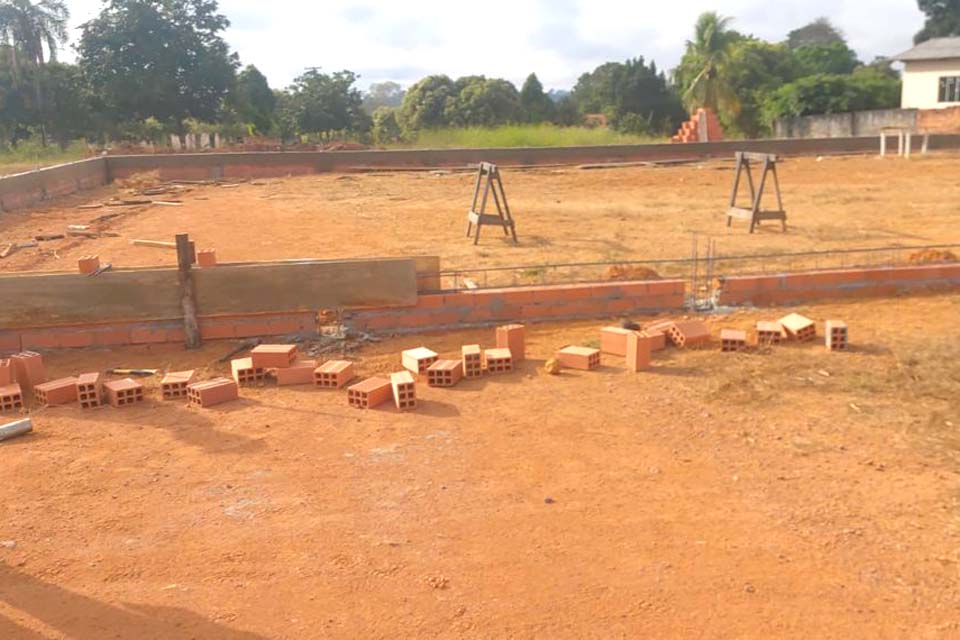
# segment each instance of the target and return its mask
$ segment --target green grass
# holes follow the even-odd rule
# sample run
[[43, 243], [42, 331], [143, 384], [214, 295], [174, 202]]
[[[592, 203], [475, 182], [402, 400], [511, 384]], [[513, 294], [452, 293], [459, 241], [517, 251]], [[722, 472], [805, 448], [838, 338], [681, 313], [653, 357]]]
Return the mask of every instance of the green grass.
[[88, 152], [85, 141], [76, 141], [63, 150], [56, 144], [43, 147], [37, 140], [22, 141], [16, 148], [8, 148], [0, 150], [0, 176], [29, 171], [42, 167], [64, 163], [82, 159], [87, 156]]
[[657, 138], [619, 133], [606, 128], [562, 127], [546, 124], [539, 125], [508, 125], [490, 128], [473, 127], [469, 128], [449, 128], [421, 131], [414, 142], [395, 145], [395, 148], [469, 148], [552, 147], [620, 144], [637, 144], [667, 141], [661, 138]]

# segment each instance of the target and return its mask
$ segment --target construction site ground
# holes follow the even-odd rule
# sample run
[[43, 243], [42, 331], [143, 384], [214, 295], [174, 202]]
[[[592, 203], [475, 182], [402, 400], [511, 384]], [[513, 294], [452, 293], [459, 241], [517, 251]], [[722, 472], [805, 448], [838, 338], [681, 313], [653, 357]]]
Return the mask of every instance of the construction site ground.
[[[467, 171], [330, 174], [253, 180], [236, 186], [194, 185], [145, 199], [183, 202], [181, 206], [111, 206], [94, 209], [76, 208], [117, 197], [137, 199], [134, 180], [63, 199], [40, 208], [0, 215], [0, 246], [42, 234], [63, 233], [67, 225], [80, 224], [115, 236], [56, 240], [18, 251], [0, 262], [0, 271], [75, 270], [79, 256], [95, 254], [117, 267], [175, 264], [174, 251], [130, 245], [133, 239], [172, 241], [175, 232], [188, 232], [199, 247], [215, 247], [221, 262], [285, 259], [439, 255], [444, 269], [462, 269], [483, 284], [482, 267], [581, 262], [688, 258], [691, 254], [691, 233], [715, 236], [718, 250], [724, 255], [960, 242], [956, 216], [960, 185], [956, 155], [936, 155], [908, 160], [860, 156], [786, 159], [779, 168], [790, 231], [785, 235], [771, 222], [751, 237], [741, 221], [728, 230], [724, 220], [733, 179], [733, 159], [666, 167], [631, 167], [591, 170], [569, 167], [502, 171], [521, 242], [515, 247], [498, 228], [485, 228], [478, 247], [464, 237], [475, 176]], [[529, 269], [489, 276], [488, 283], [515, 284], [601, 276], [601, 270], [559, 271]], [[817, 266], [770, 263], [771, 268]], [[138, 186], [155, 184], [148, 175]], [[775, 207], [772, 190], [766, 206]]]
[[[717, 349], [661, 352], [649, 372], [629, 373], [620, 358], [605, 357], [601, 370], [548, 376], [539, 367], [559, 346], [597, 343], [600, 321], [528, 327], [528, 359], [516, 373], [464, 382], [450, 390], [419, 387], [420, 406], [415, 413], [348, 408], [345, 393], [299, 388], [244, 389], [242, 400], [208, 411], [157, 400], [156, 379], [146, 379], [151, 395], [144, 405], [126, 409], [52, 408], [35, 412], [36, 433], [0, 445], [3, 517], [0, 521], [0, 638], [142, 638], [255, 639], [444, 637], [581, 638], [837, 638], [864, 637], [956, 638], [960, 633], [960, 344], [956, 337], [960, 294], [808, 306], [800, 310], [819, 322], [837, 317], [850, 323], [851, 353], [827, 353], [821, 342], [726, 355]], [[51, 377], [111, 367], [197, 368], [203, 376], [229, 373], [218, 361], [234, 344], [217, 341], [189, 354], [173, 346], [56, 352], [45, 356]], [[398, 370], [400, 350], [422, 345], [453, 356], [465, 342], [491, 345], [493, 330], [389, 338], [354, 353], [361, 376]], [[784, 310], [753, 310], [707, 319], [715, 336], [722, 327], [749, 329], [757, 319], [776, 318]]]
[[[851, 353], [829, 354], [820, 342], [730, 355], [711, 349], [661, 351], [649, 372], [628, 373], [621, 359], [605, 356], [601, 370], [548, 376], [539, 367], [564, 344], [597, 345], [603, 321], [528, 326], [528, 360], [513, 374], [466, 381], [449, 391], [418, 385], [421, 406], [413, 413], [348, 408], [345, 393], [302, 388], [245, 388], [239, 401], [205, 411], [159, 400], [159, 378], [146, 378], [148, 401], [129, 409], [62, 407], [34, 411], [35, 433], [0, 444], [0, 638], [135, 638], [260, 639], [443, 637], [590, 638], [680, 637], [833, 638], [870, 637], [953, 638], [960, 636], [960, 347], [956, 334], [960, 294], [945, 294], [736, 312], [706, 318], [714, 335], [798, 310], [819, 322], [838, 318], [850, 324]], [[175, 232], [189, 232], [199, 247], [216, 247], [220, 261], [438, 254], [445, 269], [688, 257], [692, 232], [715, 236], [724, 254], [960, 242], [956, 219], [960, 188], [956, 156], [936, 155], [910, 161], [862, 157], [790, 158], [780, 168], [790, 232], [724, 227], [733, 163], [585, 170], [576, 167], [504, 171], [505, 186], [518, 223], [519, 247], [489, 228], [476, 248], [463, 235], [474, 176], [466, 172], [323, 175], [253, 180], [236, 186], [200, 185], [151, 197], [183, 205], [77, 207], [131, 195], [131, 185], [111, 185], [35, 209], [0, 215], [0, 246], [109, 216], [92, 227], [113, 236], [46, 241], [0, 260], [0, 271], [75, 270], [78, 257], [95, 253], [118, 266], [175, 265], [173, 251], [130, 245], [131, 239], [171, 240]], [[44, 353], [49, 378], [119, 367], [198, 370], [201, 377], [230, 374], [220, 359], [239, 343], [217, 340], [192, 353], [175, 344]], [[453, 357], [464, 343], [494, 346], [492, 328], [386, 338], [349, 353], [361, 376], [398, 371], [401, 350], [423, 345]], [[507, 274], [506, 279], [538, 281], [542, 272]]]

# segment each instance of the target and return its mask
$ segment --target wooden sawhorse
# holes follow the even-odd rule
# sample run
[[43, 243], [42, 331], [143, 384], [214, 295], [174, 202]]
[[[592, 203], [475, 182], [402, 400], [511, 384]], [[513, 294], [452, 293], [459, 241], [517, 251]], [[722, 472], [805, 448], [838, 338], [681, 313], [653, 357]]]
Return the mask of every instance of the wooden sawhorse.
[[[786, 222], [787, 215], [783, 207], [777, 171], [777, 155], [771, 154], [748, 152], [736, 152], [736, 170], [733, 188], [727, 215], [727, 226], [730, 227], [733, 219], [750, 220], [750, 234], [763, 220], [780, 220], [784, 233], [787, 229]], [[761, 203], [767, 181], [767, 176], [772, 174], [778, 206], [776, 210], [761, 210]], [[741, 178], [745, 173], [751, 196], [751, 206], [747, 208], [737, 207], [737, 199]], [[758, 187], [755, 189], [751, 168], [751, 162], [762, 163], [762, 173]]]
[[[512, 235], [514, 243], [518, 243], [515, 227], [515, 223], [511, 214], [498, 168], [494, 163], [480, 162], [471, 208], [468, 214], [468, 224], [466, 236], [470, 238], [475, 224], [474, 245], [478, 244], [480, 235], [481, 227], [485, 225], [497, 225], [502, 227], [505, 235]], [[486, 213], [487, 199], [492, 194], [497, 210], [496, 214]], [[481, 185], [483, 185], [483, 192], [481, 197]]]

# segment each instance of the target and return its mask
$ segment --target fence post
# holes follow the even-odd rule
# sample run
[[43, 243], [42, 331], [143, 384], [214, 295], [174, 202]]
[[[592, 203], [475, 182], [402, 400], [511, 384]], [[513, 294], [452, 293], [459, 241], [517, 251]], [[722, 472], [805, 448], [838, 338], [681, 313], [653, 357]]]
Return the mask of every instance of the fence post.
[[184, 328], [186, 339], [186, 349], [193, 349], [199, 348], [201, 344], [201, 339], [197, 315], [196, 299], [192, 268], [195, 261], [195, 244], [189, 240], [188, 234], [176, 234], [176, 240], [178, 267], [178, 275], [180, 298], [183, 314]]

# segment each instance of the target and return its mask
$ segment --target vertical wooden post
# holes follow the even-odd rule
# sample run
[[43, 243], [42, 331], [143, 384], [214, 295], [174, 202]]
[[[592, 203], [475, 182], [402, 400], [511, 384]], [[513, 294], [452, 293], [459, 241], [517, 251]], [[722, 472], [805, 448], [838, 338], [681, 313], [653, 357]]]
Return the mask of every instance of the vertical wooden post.
[[195, 250], [194, 243], [189, 240], [188, 234], [177, 234], [176, 239], [178, 266], [178, 275], [180, 295], [187, 349], [195, 349], [201, 347], [201, 340], [197, 314], [195, 287], [193, 278], [192, 267], [195, 261]]

